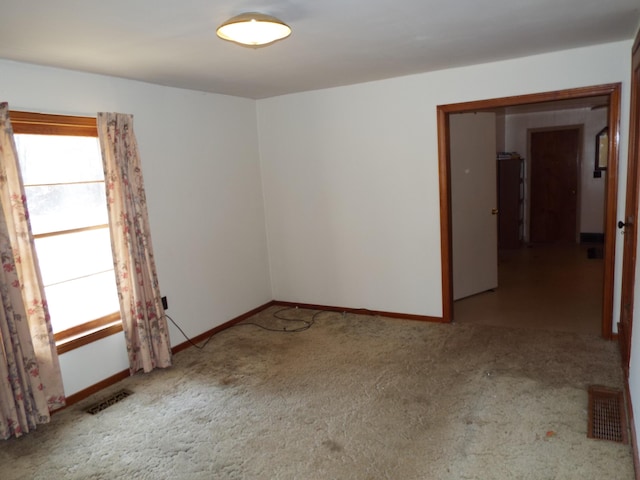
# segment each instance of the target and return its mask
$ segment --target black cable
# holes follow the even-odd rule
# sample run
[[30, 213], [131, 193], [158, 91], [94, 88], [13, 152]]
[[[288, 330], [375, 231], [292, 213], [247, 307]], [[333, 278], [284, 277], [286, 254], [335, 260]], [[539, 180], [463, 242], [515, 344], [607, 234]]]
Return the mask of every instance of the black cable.
[[[298, 328], [292, 329], [288, 329], [285, 327], [282, 329], [270, 328], [260, 324], [253, 322], [238, 323], [230, 326], [229, 328], [241, 326], [255, 326], [267, 331], [282, 333], [298, 333], [309, 329], [315, 322], [316, 316], [324, 311], [315, 312], [310, 321], [303, 319], [292, 319], [280, 316], [281, 313], [288, 310], [297, 310], [297, 307], [286, 307], [273, 313], [273, 317], [283, 321], [294, 322], [301, 322], [305, 324]], [[213, 334], [206, 339], [202, 345], [195, 343], [169, 315], [165, 313], [165, 317], [168, 318], [190, 344], [198, 349], [202, 350], [208, 343], [215, 334]]]
[[294, 322], [301, 322], [305, 325], [292, 329], [285, 327], [281, 329], [266, 327], [263, 325], [253, 322], [241, 322], [233, 325], [230, 327], [249, 326], [256, 326], [264, 330], [279, 333], [298, 333], [309, 329], [315, 322], [317, 315], [323, 311], [315, 312], [310, 320], [307, 320], [299, 318], [293, 319], [284, 317], [280, 315], [283, 312], [291, 310], [297, 310], [297, 307], [286, 307], [273, 313], [273, 317], [283, 321]]
[[[270, 332], [283, 333], [299, 333], [310, 329], [314, 324], [318, 316], [323, 313], [329, 312], [346, 314], [346, 310], [334, 309], [325, 309], [316, 311], [312, 316], [310, 320], [299, 318], [288, 318], [281, 315], [282, 312], [293, 310], [298, 310], [298, 306], [294, 307], [286, 307], [276, 311], [271, 315], [277, 319], [289, 322], [300, 322], [305, 324], [297, 328], [289, 329], [286, 326], [281, 329], [267, 327], [258, 323], [252, 322], [243, 322], [237, 323], [228, 327], [229, 328], [245, 326], [254, 326]], [[169, 315], [165, 313], [165, 317], [169, 319], [191, 345], [201, 350], [208, 344], [215, 334], [213, 334], [206, 339], [202, 345], [195, 344], [192, 339], [188, 337], [182, 329]], [[372, 311], [367, 309], [362, 308], [349, 311], [352, 313], [361, 313], [376, 316], [380, 316], [379, 312]]]
[[193, 342], [191, 338], [188, 337], [182, 329], [169, 315], [165, 313], [164, 316], [170, 320], [174, 325], [182, 334], [187, 341], [193, 346], [199, 349], [203, 349], [209, 341], [213, 336], [213, 335], [207, 338], [207, 339], [202, 346], [200, 346], [194, 342]]

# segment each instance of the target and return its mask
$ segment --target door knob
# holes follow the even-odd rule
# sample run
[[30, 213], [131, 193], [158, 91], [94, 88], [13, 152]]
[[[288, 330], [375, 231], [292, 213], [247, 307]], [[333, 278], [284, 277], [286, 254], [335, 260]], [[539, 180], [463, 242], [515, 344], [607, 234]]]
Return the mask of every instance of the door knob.
[[493, 208], [491, 211], [492, 216], [493, 215], [497, 215], [499, 211], [497, 208]]
[[618, 221], [617, 225], [619, 229], [621, 229], [625, 227], [627, 225], [622, 221]]

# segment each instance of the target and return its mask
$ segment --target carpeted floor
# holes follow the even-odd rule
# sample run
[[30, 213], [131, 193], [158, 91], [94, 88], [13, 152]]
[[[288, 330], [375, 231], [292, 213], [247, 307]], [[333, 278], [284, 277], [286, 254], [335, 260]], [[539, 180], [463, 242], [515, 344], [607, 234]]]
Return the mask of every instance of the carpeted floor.
[[[623, 388], [616, 344], [588, 335], [473, 325], [444, 325], [324, 312], [309, 330], [299, 333], [272, 333], [250, 326], [231, 328], [215, 336], [202, 351], [191, 348], [176, 355], [174, 368], [135, 376], [55, 415], [52, 423], [25, 437], [0, 443], [0, 479], [13, 479], [389, 479], [400, 480], [523, 479], [633, 479], [631, 446], [587, 438], [587, 388], [591, 383]], [[122, 387], [132, 390], [134, 394], [94, 416], [82, 409]], [[280, 329], [284, 323], [272, 318], [273, 307], [251, 319]], [[284, 315], [310, 317], [312, 312], [297, 309]]]

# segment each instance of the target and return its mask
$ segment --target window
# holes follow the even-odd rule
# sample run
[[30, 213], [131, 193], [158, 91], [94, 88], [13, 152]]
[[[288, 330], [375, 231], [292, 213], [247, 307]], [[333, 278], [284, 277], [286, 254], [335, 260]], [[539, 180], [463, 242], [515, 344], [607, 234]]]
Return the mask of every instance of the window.
[[49, 308], [54, 334], [60, 353], [121, 330], [118, 298], [114, 273], [107, 213], [104, 176], [95, 119], [11, 112], [10, 116], [25, 190], [37, 255]]

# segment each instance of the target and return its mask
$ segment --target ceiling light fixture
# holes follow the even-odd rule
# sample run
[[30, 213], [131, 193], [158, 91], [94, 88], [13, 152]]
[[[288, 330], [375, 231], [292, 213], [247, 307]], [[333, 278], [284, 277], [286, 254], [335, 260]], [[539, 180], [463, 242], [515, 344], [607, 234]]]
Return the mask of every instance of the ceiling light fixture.
[[291, 28], [279, 19], [265, 14], [251, 12], [238, 15], [228, 20], [218, 27], [216, 33], [222, 39], [248, 46], [256, 47], [270, 44], [287, 37], [291, 34]]

